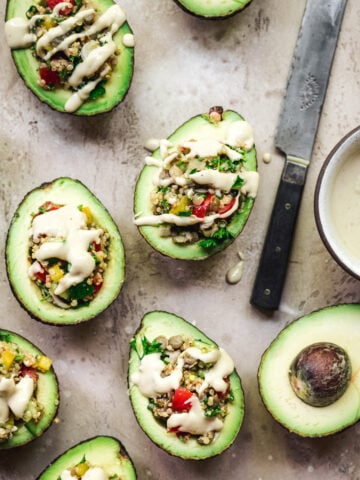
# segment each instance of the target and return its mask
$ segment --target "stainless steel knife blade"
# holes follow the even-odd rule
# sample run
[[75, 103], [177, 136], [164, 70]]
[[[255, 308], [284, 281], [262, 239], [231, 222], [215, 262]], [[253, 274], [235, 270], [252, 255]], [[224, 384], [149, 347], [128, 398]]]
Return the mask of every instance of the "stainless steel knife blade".
[[296, 45], [285, 97], [275, 139], [275, 146], [287, 155], [265, 240], [250, 301], [255, 306], [269, 310], [276, 310], [279, 306], [287, 269], [287, 265], [307, 171], [311, 157], [336, 47], [347, 0], [308, 0], [305, 9]]

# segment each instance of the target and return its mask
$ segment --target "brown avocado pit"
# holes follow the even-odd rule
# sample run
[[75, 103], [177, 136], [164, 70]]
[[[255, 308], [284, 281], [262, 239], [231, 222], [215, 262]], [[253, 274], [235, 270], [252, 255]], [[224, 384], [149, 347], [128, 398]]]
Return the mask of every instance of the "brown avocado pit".
[[348, 387], [351, 377], [351, 365], [350, 360], [345, 350], [339, 346], [328, 342], [319, 342], [306, 347], [296, 356], [290, 366], [289, 373], [289, 379], [296, 396], [306, 403], [315, 407], [322, 407], [332, 404], [342, 396]]

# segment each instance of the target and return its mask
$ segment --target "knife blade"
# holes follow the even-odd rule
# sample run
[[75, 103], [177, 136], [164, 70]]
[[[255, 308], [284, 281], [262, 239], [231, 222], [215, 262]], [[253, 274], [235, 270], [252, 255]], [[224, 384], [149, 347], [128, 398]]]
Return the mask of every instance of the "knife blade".
[[275, 138], [275, 145], [286, 157], [270, 220], [250, 300], [251, 304], [264, 310], [278, 310], [285, 280], [290, 252], [307, 172], [312, 153], [338, 38], [347, 0], [308, 0], [304, 12], [295, 49], [284, 100]]

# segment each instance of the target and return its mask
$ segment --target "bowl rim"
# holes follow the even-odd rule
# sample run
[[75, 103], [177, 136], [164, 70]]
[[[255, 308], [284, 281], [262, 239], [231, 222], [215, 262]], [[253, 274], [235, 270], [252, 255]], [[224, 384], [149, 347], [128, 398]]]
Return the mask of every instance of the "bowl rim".
[[332, 149], [326, 158], [320, 170], [315, 188], [314, 197], [314, 213], [316, 225], [321, 238], [328, 251], [337, 263], [352, 276], [360, 280], [360, 258], [356, 264], [352, 261], [351, 254], [345, 253], [339, 253], [339, 244], [332, 241], [333, 237], [329, 234], [328, 223], [324, 217], [326, 215], [322, 207], [321, 196], [324, 195], [324, 188], [328, 188], [331, 183], [331, 174], [335, 168], [335, 159], [338, 159], [342, 151], [348, 152], [357, 140], [360, 144], [360, 124], [341, 138]]

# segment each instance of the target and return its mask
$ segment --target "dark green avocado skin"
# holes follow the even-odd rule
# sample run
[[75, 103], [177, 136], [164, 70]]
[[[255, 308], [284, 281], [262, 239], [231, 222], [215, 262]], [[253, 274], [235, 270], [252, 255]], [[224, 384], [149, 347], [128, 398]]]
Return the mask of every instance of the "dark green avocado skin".
[[[169, 454], [187, 460], [202, 460], [219, 455], [226, 450], [234, 443], [243, 422], [245, 409], [243, 391], [240, 377], [235, 368], [229, 378], [231, 391], [234, 397], [223, 427], [216, 441], [209, 445], [200, 445], [195, 442], [188, 444], [175, 436], [169, 435], [164, 427], [157, 422], [148, 408], [148, 399], [142, 395], [139, 389], [131, 381], [132, 374], [138, 371], [140, 363], [139, 358], [134, 348], [131, 348], [129, 358], [128, 381], [130, 400], [137, 422], [149, 439]], [[216, 343], [197, 327], [175, 314], [163, 311], [153, 311], [145, 314], [138, 328], [134, 334], [133, 341], [145, 337], [150, 341], [154, 340], [157, 336], [163, 335], [168, 338], [173, 335], [181, 335], [188, 338], [193, 338], [206, 344], [216, 346]]]
[[[20, 427], [11, 439], [4, 442], [0, 442], [0, 450], [7, 450], [16, 447], [22, 446], [34, 440], [42, 435], [51, 425], [58, 412], [59, 404], [59, 389], [57, 376], [52, 366], [49, 371], [45, 373], [39, 373], [39, 379], [38, 388], [40, 388], [40, 380], [42, 387], [42, 391], [46, 390], [46, 402], [44, 402], [44, 411], [43, 416], [39, 423], [31, 422]], [[8, 330], [0, 329], [0, 340], [4, 339], [16, 344], [23, 349], [33, 353], [35, 355], [45, 355], [40, 349], [27, 339], [18, 334]]]
[[[95, 466], [102, 466], [102, 461], [113, 468], [122, 480], [136, 480], [137, 476], [136, 471], [131, 459], [121, 441], [114, 437], [106, 435], [100, 435], [83, 441], [73, 446], [53, 460], [39, 475], [35, 480], [58, 480], [63, 471], [72, 467], [78, 463], [85, 457], [89, 462]], [[112, 460], [115, 465], [110, 465]]]
[[234, 16], [241, 12], [246, 8], [252, 3], [252, 0], [249, 1], [246, 5], [235, 10], [230, 13], [220, 14], [219, 15], [215, 14], [203, 14], [199, 12], [195, 4], [193, 8], [188, 8], [183, 4], [181, 0], [173, 0], [183, 11], [193, 16], [201, 19], [212, 20], [224, 20]]
[[[42, 184], [25, 195], [14, 214], [7, 234], [5, 256], [7, 275], [12, 292], [22, 308], [34, 319], [45, 323], [59, 326], [80, 323], [91, 319], [103, 312], [119, 295], [125, 278], [125, 254], [121, 236], [117, 226], [106, 208], [100, 201], [81, 181], [67, 177], [61, 177]], [[88, 205], [97, 224], [108, 232], [110, 237], [109, 263], [104, 275], [104, 283], [99, 293], [91, 303], [77, 309], [64, 309], [55, 306], [48, 302], [44, 302], [39, 289], [29, 277], [27, 273], [29, 265], [27, 254], [28, 249], [27, 242], [28, 230], [32, 213], [37, 211], [38, 207], [48, 200], [61, 204]]]
[[[87, 100], [79, 109], [74, 112], [68, 112], [64, 109], [67, 98], [65, 90], [61, 89], [51, 90], [44, 90], [38, 83], [38, 72], [37, 74], [38, 63], [33, 57], [30, 49], [12, 49], [11, 54], [18, 73], [26, 85], [35, 96], [42, 102], [46, 104], [53, 110], [70, 115], [83, 116], [87, 117], [107, 113], [111, 111], [120, 103], [124, 100], [130, 88], [133, 76], [134, 66], [134, 48], [122, 45], [122, 36], [132, 32], [131, 28], [126, 21], [119, 29], [116, 42], [118, 47], [121, 51], [120, 59], [112, 74], [111, 79], [106, 82], [105, 87], [106, 93], [95, 100]], [[22, 4], [17, 0], [7, 0], [5, 19], [6, 21], [15, 16], [22, 16], [24, 19], [26, 12], [33, 2], [33, 0], [22, 0]], [[97, 4], [104, 10], [116, 3], [112, 0], [96, 0]]]

